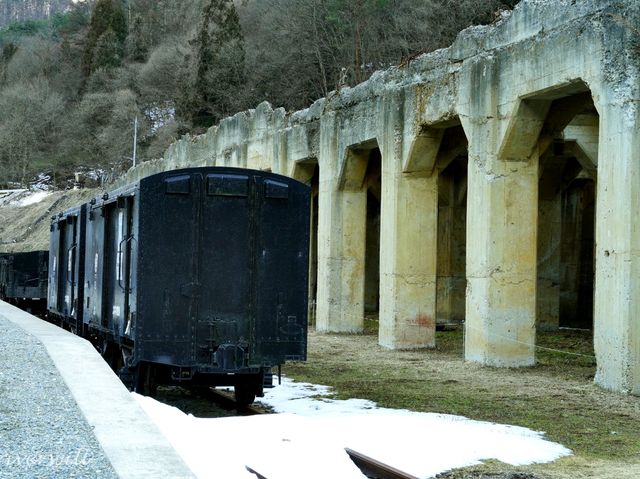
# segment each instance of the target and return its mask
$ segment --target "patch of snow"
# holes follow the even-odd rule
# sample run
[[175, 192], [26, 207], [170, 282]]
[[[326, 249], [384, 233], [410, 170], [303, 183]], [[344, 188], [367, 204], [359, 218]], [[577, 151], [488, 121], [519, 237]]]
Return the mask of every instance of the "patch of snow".
[[39, 191], [31, 192], [22, 195], [16, 200], [11, 202], [10, 205], [13, 206], [22, 207], [38, 203], [48, 196], [51, 192], [40, 190]]
[[145, 114], [150, 122], [150, 128], [151, 134], [155, 134], [157, 131], [168, 123], [175, 120], [176, 110], [172, 101], [165, 101], [163, 102], [159, 102], [155, 105], [146, 109]]
[[32, 191], [44, 191], [52, 189], [52, 178], [50, 174], [44, 173], [39, 173], [31, 183], [30, 181], [29, 189]]
[[246, 417], [220, 418], [197, 418], [149, 398], [132, 393], [144, 410], [155, 422], [198, 478], [256, 478], [245, 467], [249, 467], [270, 479], [323, 478], [360, 479], [364, 477], [345, 452], [347, 447], [421, 478], [428, 478], [453, 468], [474, 465], [486, 459], [495, 459], [514, 465], [549, 462], [572, 453], [562, 445], [545, 440], [542, 433], [519, 427], [476, 421], [457, 416], [380, 408], [373, 402], [359, 399], [341, 400], [331, 399], [331, 389], [326, 386], [295, 382], [284, 377], [282, 385], [267, 391], [259, 402], [272, 407], [277, 414]]

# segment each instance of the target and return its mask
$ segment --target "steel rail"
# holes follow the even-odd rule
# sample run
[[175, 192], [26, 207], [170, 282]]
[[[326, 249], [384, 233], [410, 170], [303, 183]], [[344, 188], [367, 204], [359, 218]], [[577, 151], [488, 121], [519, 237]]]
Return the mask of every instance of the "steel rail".
[[208, 388], [207, 390], [198, 392], [201, 396], [214, 401], [220, 404], [224, 403], [233, 407], [239, 412], [245, 413], [247, 415], [252, 415], [265, 414], [269, 412], [253, 404], [244, 406], [239, 408], [235, 399], [233, 393], [218, 389], [212, 388]]
[[349, 448], [345, 448], [345, 450], [352, 460], [368, 478], [373, 479], [418, 479], [420, 478], [383, 463], [366, 455]]

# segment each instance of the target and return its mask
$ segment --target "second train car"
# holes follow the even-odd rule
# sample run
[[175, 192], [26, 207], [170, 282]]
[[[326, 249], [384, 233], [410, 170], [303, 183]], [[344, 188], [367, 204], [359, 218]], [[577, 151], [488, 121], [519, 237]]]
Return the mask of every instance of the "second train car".
[[5, 300], [35, 314], [43, 313], [46, 309], [48, 270], [48, 251], [31, 251], [28, 252], [0, 253], [0, 300]]
[[237, 402], [247, 404], [272, 384], [272, 368], [290, 360], [306, 360], [309, 221], [309, 187], [295, 180], [267, 172], [234, 168], [206, 167], [170, 171], [153, 175], [51, 218], [48, 315], [92, 341], [126, 383], [138, 391], [152, 392], [157, 384], [180, 384], [188, 387], [235, 386]]

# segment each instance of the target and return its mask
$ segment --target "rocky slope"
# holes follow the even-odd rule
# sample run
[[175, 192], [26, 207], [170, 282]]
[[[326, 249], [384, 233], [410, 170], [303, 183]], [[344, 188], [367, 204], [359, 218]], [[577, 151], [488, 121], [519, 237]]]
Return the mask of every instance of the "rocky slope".
[[16, 252], [36, 250], [46, 250], [49, 246], [49, 226], [51, 216], [65, 209], [87, 201], [99, 193], [97, 190], [87, 189], [54, 192], [36, 197], [39, 193], [22, 192], [0, 195], [0, 252]]

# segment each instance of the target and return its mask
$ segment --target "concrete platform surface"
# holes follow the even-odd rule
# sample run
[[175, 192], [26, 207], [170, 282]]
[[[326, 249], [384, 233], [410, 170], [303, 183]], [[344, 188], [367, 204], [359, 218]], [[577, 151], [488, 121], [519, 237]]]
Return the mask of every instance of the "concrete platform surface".
[[[8, 304], [0, 301], [0, 413], [0, 477], [51, 477], [190, 478], [195, 477], [170, 444], [89, 342]], [[66, 409], [62, 418], [56, 408], [63, 403]], [[46, 449], [56, 442], [58, 450]], [[52, 415], [54, 409], [58, 416]]]

